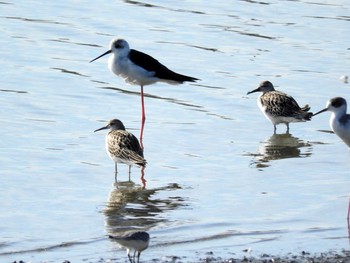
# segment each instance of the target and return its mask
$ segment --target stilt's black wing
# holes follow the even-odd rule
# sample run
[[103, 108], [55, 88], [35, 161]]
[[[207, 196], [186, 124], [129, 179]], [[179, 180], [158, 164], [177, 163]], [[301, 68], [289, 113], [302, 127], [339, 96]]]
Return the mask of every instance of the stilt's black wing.
[[154, 72], [154, 76], [160, 79], [168, 80], [177, 82], [182, 83], [185, 81], [195, 82], [198, 79], [188, 76], [182, 75], [172, 71], [162, 64], [157, 60], [150, 56], [142, 52], [132, 49], [131, 48], [129, 55], [129, 59], [135, 64], [143, 68], [148, 71]]

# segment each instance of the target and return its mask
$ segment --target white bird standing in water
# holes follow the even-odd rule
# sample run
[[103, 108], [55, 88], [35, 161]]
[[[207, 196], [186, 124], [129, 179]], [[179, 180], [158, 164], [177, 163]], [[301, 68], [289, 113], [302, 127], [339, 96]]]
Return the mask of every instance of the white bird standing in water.
[[131, 133], [125, 130], [125, 127], [121, 121], [117, 119], [112, 119], [114, 120], [109, 121], [108, 125], [98, 129], [93, 132], [95, 132], [106, 129], [110, 129], [109, 133], [106, 136], [105, 142], [106, 146], [106, 150], [109, 156], [115, 163], [115, 182], [117, 182], [117, 163], [126, 163], [129, 167], [129, 181], [130, 179], [130, 174], [131, 166], [133, 165], [144, 168], [147, 162], [144, 158], [143, 151], [137, 138]]
[[295, 100], [294, 98], [282, 92], [275, 90], [273, 84], [269, 81], [264, 81], [260, 83], [258, 88], [247, 93], [247, 95], [256, 92], [262, 92], [262, 94], [258, 96], [257, 102], [258, 106], [265, 116], [265, 117], [271, 121], [274, 126], [274, 133], [276, 133], [276, 125], [281, 123], [285, 123], [287, 127], [287, 134], [289, 131], [289, 122], [303, 122], [311, 120], [312, 114], [311, 112], [308, 112], [311, 108], [307, 105], [301, 108]]
[[188, 76], [179, 74], [169, 69], [154, 58], [144, 53], [130, 48], [128, 42], [123, 39], [113, 39], [110, 43], [110, 49], [101, 55], [90, 61], [90, 63], [108, 54], [112, 54], [108, 61], [108, 66], [111, 71], [122, 78], [128, 83], [141, 86], [141, 105], [142, 107], [140, 139], [142, 142], [143, 130], [146, 117], [145, 115], [144, 100], [143, 86], [153, 84], [157, 82], [165, 82], [171, 84], [181, 84], [186, 81], [193, 82], [199, 79]]
[[[341, 97], [336, 97], [329, 100], [326, 105], [326, 108], [318, 112], [313, 115], [314, 116], [323, 112], [330, 111], [331, 113], [330, 122], [330, 126], [334, 133], [343, 140], [343, 141], [350, 149], [350, 115], [346, 113], [347, 111], [347, 103], [345, 99]], [[350, 212], [350, 201], [349, 201], [347, 217], [348, 221], [349, 233], [350, 235], [350, 226], [349, 222]]]
[[331, 113], [330, 122], [330, 126], [334, 133], [343, 140], [344, 143], [349, 147], [350, 147], [350, 115], [346, 113], [347, 109], [347, 103], [345, 99], [341, 97], [336, 97], [329, 100], [326, 105], [326, 108], [318, 112], [313, 115], [314, 116], [321, 113], [326, 111], [330, 111]]

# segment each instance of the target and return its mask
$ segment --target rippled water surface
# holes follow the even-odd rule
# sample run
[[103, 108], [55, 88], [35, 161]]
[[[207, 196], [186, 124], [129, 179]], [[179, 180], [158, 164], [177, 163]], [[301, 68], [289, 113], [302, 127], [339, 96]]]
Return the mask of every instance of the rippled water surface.
[[[348, 1], [220, 1], [146, 1], [4, 1], [0, 2], [1, 38], [0, 61], [2, 76], [0, 81], [1, 125], [0, 257], [2, 263], [16, 260], [60, 262], [95, 262], [108, 259], [126, 261], [125, 251], [109, 240], [106, 236], [134, 228], [148, 230], [152, 239], [149, 249], [142, 254], [142, 261], [165, 260], [177, 255], [185, 263], [210, 255], [225, 258], [273, 253], [278, 254], [349, 250], [349, 243], [346, 217], [349, 198], [350, 154], [347, 148], [329, 129], [329, 113], [321, 114], [308, 123], [291, 124], [290, 134], [285, 134], [285, 125], [279, 125], [274, 136], [272, 124], [263, 117], [256, 104], [257, 93], [246, 96], [247, 91], [255, 89], [261, 80], [270, 80], [276, 88], [293, 96], [302, 105], [309, 103], [314, 112], [323, 109], [328, 98], [342, 96], [350, 100], [349, 84], [339, 81], [340, 76], [350, 74], [349, 25], [350, 6]], [[150, 54], [175, 71], [201, 79], [196, 83], [173, 86], [161, 83], [145, 87], [147, 117], [143, 142], [148, 163], [143, 182], [139, 168], [133, 168], [129, 183], [127, 166], [119, 165], [119, 184], [114, 185], [114, 166], [104, 150], [104, 132], [92, 132], [113, 118], [120, 118], [129, 130], [138, 136], [140, 125], [140, 87], [128, 85], [108, 70], [106, 57], [93, 63], [89, 61], [107, 50], [109, 41], [116, 36], [124, 37], [133, 48]]]

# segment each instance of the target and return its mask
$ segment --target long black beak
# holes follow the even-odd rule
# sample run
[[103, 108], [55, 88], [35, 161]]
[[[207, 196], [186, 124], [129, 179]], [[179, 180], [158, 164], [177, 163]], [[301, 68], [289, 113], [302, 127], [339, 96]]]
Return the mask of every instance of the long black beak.
[[255, 92], [259, 92], [260, 91], [260, 87], [258, 87], [258, 88], [249, 92], [247, 92], [247, 96], [248, 95]]
[[112, 50], [109, 50], [107, 51], [101, 55], [97, 57], [89, 62], [90, 63], [108, 54], [112, 52]]
[[109, 125], [108, 125], [104, 127], [102, 127], [94, 131], [95, 132], [106, 129], [109, 129]]
[[312, 115], [313, 116], [317, 115], [328, 110], [328, 108], [326, 108]]

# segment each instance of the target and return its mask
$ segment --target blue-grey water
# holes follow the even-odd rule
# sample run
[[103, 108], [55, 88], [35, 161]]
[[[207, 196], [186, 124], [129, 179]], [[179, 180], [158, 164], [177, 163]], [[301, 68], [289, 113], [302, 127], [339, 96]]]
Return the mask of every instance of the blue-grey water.
[[[333, 134], [329, 133], [329, 113], [320, 114], [310, 122], [291, 124], [288, 135], [284, 125], [277, 126], [277, 134], [273, 136], [273, 126], [263, 117], [256, 104], [257, 94], [246, 95], [247, 91], [255, 89], [261, 80], [270, 80], [276, 88], [293, 96], [301, 105], [310, 104], [314, 112], [323, 109], [329, 97], [341, 96], [350, 100], [350, 85], [339, 80], [340, 76], [350, 74], [350, 5], [348, 0], [252, 1], [0, 1], [1, 38], [0, 61], [2, 76], [0, 82], [1, 123], [0, 160], [1, 169], [0, 214], [0, 262], [19, 260], [34, 262], [95, 262], [112, 260], [127, 261], [126, 252], [108, 239], [106, 235], [119, 233], [129, 229], [145, 229], [152, 237], [150, 247], [140, 257], [145, 262], [170, 260], [175, 255], [184, 263], [211, 255], [225, 259], [233, 257], [310, 252], [340, 251], [349, 249], [348, 231], [346, 218], [350, 192], [350, 150]], [[175, 71], [201, 79], [198, 83], [175, 86], [160, 84], [145, 87], [146, 122], [143, 142], [148, 163], [143, 182], [139, 168], [132, 168], [132, 182], [128, 182], [128, 167], [119, 164], [119, 186], [114, 185], [114, 165], [105, 152], [104, 143], [105, 132], [92, 132], [113, 118], [120, 118], [129, 130], [138, 136], [140, 125], [140, 88], [126, 84], [108, 70], [106, 57], [89, 64], [90, 60], [106, 51], [110, 40], [116, 36], [125, 38], [132, 48], [148, 53]]]

